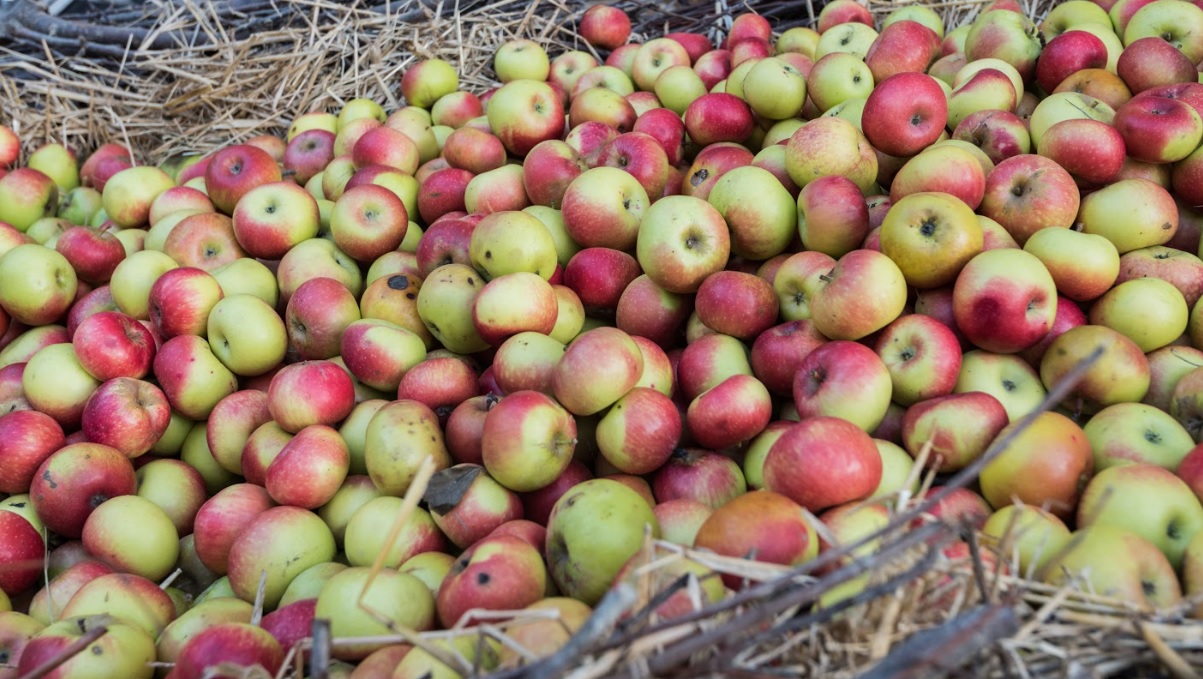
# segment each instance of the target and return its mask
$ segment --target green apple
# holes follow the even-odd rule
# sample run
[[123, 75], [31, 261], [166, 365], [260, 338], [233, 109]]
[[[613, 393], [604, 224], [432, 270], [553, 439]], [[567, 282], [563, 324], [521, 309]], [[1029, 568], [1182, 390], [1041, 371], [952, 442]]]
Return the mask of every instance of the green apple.
[[1076, 580], [1080, 588], [1095, 594], [1109, 597], [1144, 610], [1160, 610], [1176, 606], [1181, 600], [1181, 588], [1173, 566], [1161, 551], [1151, 542], [1137, 534], [1115, 525], [1099, 524], [1075, 531], [1062, 549], [1045, 562], [1039, 577], [1050, 585], [1061, 586]]
[[83, 528], [83, 541], [89, 552], [118, 569], [157, 581], [169, 574], [175, 565], [178, 556], [179, 536], [173, 522], [160, 507], [139, 495], [118, 496], [101, 504], [88, 517]]
[[162, 193], [176, 185], [168, 174], [154, 166], [137, 166], [122, 170], [111, 177], [105, 184], [102, 194], [103, 207], [110, 220], [120, 228], [139, 228], [148, 224], [151, 204]]
[[336, 574], [348, 568], [347, 564], [336, 561], [330, 561], [313, 565], [296, 576], [288, 586], [281, 598], [279, 607], [283, 607], [295, 602], [310, 599], [316, 599], [327, 581]]
[[1111, 467], [1098, 472], [1085, 487], [1077, 512], [1077, 525], [1082, 528], [1098, 525], [1108, 525], [1130, 531], [1150, 541], [1164, 554], [1175, 569], [1181, 565], [1187, 544], [1203, 529], [1203, 506], [1188, 485], [1171, 471], [1155, 465], [1145, 464], [1131, 464]]
[[850, 53], [863, 60], [878, 34], [874, 28], [857, 22], [852, 22], [837, 25], [822, 33], [815, 50], [814, 57], [817, 61], [830, 53], [841, 52]]
[[469, 255], [473, 267], [489, 278], [522, 271], [538, 274], [545, 279], [550, 279], [558, 260], [556, 245], [549, 231], [539, 219], [528, 213], [517, 211], [502, 211], [490, 214], [481, 220], [472, 233], [469, 245]]
[[871, 71], [861, 58], [848, 52], [833, 52], [816, 61], [811, 71], [806, 77], [807, 93], [817, 108], [822, 111], [827, 111], [844, 102], [853, 99], [866, 99], [873, 89], [874, 81]]
[[213, 353], [234, 374], [246, 377], [264, 374], [281, 363], [288, 347], [287, 331], [279, 314], [264, 301], [250, 294], [236, 294], [224, 297], [216, 303], [210, 312], [207, 324], [207, 338]]
[[[429, 331], [445, 348], [460, 354], [469, 354], [486, 349], [488, 345], [481, 337], [475, 326], [472, 316], [473, 301], [485, 284], [485, 279], [473, 268], [464, 264], [452, 263], [438, 267], [424, 280], [417, 299], [418, 314]], [[542, 224], [532, 217], [541, 233], [550, 243], [550, 236]], [[554, 264], [554, 246], [552, 246], [553, 268]]]
[[1105, 408], [1091, 417], [1084, 428], [1094, 454], [1096, 471], [1123, 464], [1153, 464], [1173, 471], [1196, 444], [1189, 432], [1165, 411], [1142, 403], [1119, 403]]
[[982, 528], [983, 533], [1004, 559], [1013, 560], [1019, 566], [1019, 573], [1028, 578], [1038, 570], [1069, 541], [1070, 532], [1063, 521], [1052, 513], [1040, 508], [1024, 504], [1012, 504], [1001, 507], [988, 518]]
[[235, 260], [210, 272], [217, 280], [225, 296], [231, 296], [239, 294], [249, 294], [259, 298], [270, 306], [276, 307], [279, 297], [279, 289], [275, 275], [266, 265], [255, 259], [247, 257]]
[[55, 250], [39, 244], [27, 243], [15, 247], [0, 256], [0, 308], [15, 320], [31, 326], [45, 325], [54, 322], [64, 315], [77, 295], [78, 280], [75, 272], [66, 258]]
[[730, 231], [731, 254], [753, 261], [762, 261], [784, 252], [795, 234], [797, 226], [797, 209], [793, 196], [769, 170], [754, 166], [742, 166], [728, 171], [719, 178], [706, 198], [725, 220]]
[[546, 51], [539, 43], [528, 39], [514, 39], [506, 42], [496, 49], [493, 60], [493, 68], [499, 80], [504, 83], [520, 79], [546, 81], [550, 72], [550, 60]]
[[964, 353], [961, 368], [954, 391], [958, 393], [981, 391], [991, 394], [1001, 402], [1006, 410], [1010, 421], [1014, 422], [1036, 409], [1045, 397], [1046, 390], [1036, 370], [1020, 357], [1012, 354], [996, 354], [980, 350], [975, 350]]
[[1088, 316], [1090, 323], [1108, 327], [1119, 332], [1133, 341], [1146, 354], [1169, 344], [1179, 338], [1187, 328], [1189, 313], [1186, 301], [1181, 291], [1172, 284], [1159, 278], [1145, 277], [1125, 281], [1110, 289], [1091, 305]]
[[[15, 667], [15, 676], [29, 676], [33, 670], [52, 660], [67, 658], [54, 669], [53, 676], [65, 679], [93, 677], [122, 677], [128, 679], [151, 679], [154, 675], [153, 663], [156, 659], [155, 642], [148, 633], [132, 625], [116, 620], [105, 614], [64, 619], [45, 628], [31, 639], [26, 645], [20, 661]], [[108, 630], [85, 648], [89, 651], [70, 655], [66, 653], [68, 647], [99, 626]]]
[[556, 502], [548, 522], [547, 553], [550, 574], [563, 593], [591, 605], [596, 604], [609, 588], [624, 565], [643, 546], [645, 533], [650, 528], [652, 538], [659, 537], [659, 523], [645, 499], [629, 487], [609, 479], [594, 479], [575, 485]]
[[170, 257], [162, 252], [151, 250], [145, 250], [129, 255], [117, 265], [110, 279], [109, 286], [114, 300], [119, 310], [128, 315], [140, 320], [149, 320], [149, 297], [151, 288], [162, 274], [172, 269], [178, 268], [178, 264]]
[[[323, 587], [318, 597], [315, 612], [316, 617], [329, 620], [331, 635], [337, 638], [356, 637], [386, 637], [392, 633], [393, 625], [420, 632], [435, 627], [435, 610], [434, 599], [424, 584], [416, 577], [386, 568], [375, 573], [368, 567], [351, 567], [333, 575]], [[351, 660], [361, 659], [390, 642], [381, 641], [374, 643], [338, 644], [333, 653], [339, 658]]]
[[806, 100], [807, 92], [807, 80], [798, 70], [784, 60], [774, 57], [768, 57], [757, 62], [751, 69], [743, 80], [743, 90], [744, 98], [755, 114], [771, 120], [783, 120], [797, 116]]

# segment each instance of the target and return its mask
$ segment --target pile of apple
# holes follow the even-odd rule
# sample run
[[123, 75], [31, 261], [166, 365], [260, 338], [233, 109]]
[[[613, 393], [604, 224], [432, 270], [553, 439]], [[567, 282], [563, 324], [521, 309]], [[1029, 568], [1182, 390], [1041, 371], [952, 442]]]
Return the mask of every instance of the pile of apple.
[[[902, 6], [880, 22], [854, 0], [826, 3], [816, 26], [776, 35], [758, 14], [739, 15], [721, 47], [689, 32], [629, 44], [630, 18], [603, 4], [583, 13], [578, 32], [595, 50], [550, 55], [532, 40], [507, 41], [494, 55], [499, 87], [480, 95], [460, 89], [455, 67], [439, 59], [416, 62], [399, 82], [407, 107], [390, 113], [368, 98], [297, 117], [284, 138], [261, 136], [205, 153], [140, 164], [125, 147], [107, 143], [84, 160], [54, 142], [22, 157], [19, 137], [0, 126], [0, 498], [0, 678], [26, 674], [102, 626], [106, 631], [47, 677], [194, 677], [256, 665], [274, 673], [317, 618], [330, 620], [341, 676], [409, 678], [520, 664], [558, 649], [611, 586], [640, 563], [646, 533], [684, 546], [791, 566], [880, 529], [926, 470], [945, 480], [1006, 436], [1083, 357], [1103, 352], [1059, 408], [1036, 416], [967, 487], [936, 505], [931, 519], [975, 524], [1024, 575], [1058, 584], [1068, 579], [1143, 609], [1175, 607], [1203, 585], [1203, 261], [1197, 256], [1203, 224], [1203, 8], [1182, 0], [1067, 0], [1036, 26], [1012, 0], [998, 0], [952, 31], [927, 7]], [[432, 642], [468, 664], [449, 668], [427, 650], [378, 641], [395, 626], [421, 631], [475, 624], [488, 612], [527, 608], [559, 614], [512, 631], [527, 652], [448, 635]], [[744, 584], [685, 560], [659, 575], [694, 574], [703, 605]], [[396, 542], [388, 540], [412, 483], [430, 462], [438, 470]], [[684, 590], [657, 609], [664, 619], [693, 609]]]

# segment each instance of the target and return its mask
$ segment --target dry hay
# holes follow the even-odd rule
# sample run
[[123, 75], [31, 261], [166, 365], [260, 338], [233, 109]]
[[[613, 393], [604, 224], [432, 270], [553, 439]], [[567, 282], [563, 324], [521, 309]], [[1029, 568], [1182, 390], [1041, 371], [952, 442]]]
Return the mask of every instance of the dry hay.
[[[41, 34], [0, 13], [0, 119], [14, 127], [30, 147], [51, 141], [64, 143], [84, 154], [109, 141], [128, 144], [144, 162], [156, 162], [173, 153], [207, 150], [265, 133], [281, 134], [296, 115], [313, 110], [336, 110], [355, 96], [375, 99], [391, 110], [400, 107], [399, 77], [415, 59], [441, 57], [458, 66], [464, 87], [479, 92], [495, 86], [490, 61], [495, 48], [509, 38], [526, 37], [544, 43], [553, 54], [569, 49], [593, 50], [574, 33], [575, 21], [586, 4], [580, 0], [424, 0], [339, 2], [335, 0], [218, 0], [154, 0], [122, 10], [41, 27], [50, 17], [39, 15]], [[756, 11], [770, 18], [777, 30], [814, 23], [823, 0], [747, 2], [729, 0], [623, 0], [617, 4], [632, 16], [638, 40], [672, 30], [700, 32], [718, 41], [738, 13]], [[951, 0], [931, 4], [952, 26], [974, 16], [986, 0]], [[901, 4], [887, 0], [870, 0], [869, 7], [879, 17]], [[1035, 0], [1029, 13], [1040, 19], [1051, 0]], [[11, 6], [30, 10], [32, 0], [16, 0]], [[112, 26], [132, 25], [113, 34]]]

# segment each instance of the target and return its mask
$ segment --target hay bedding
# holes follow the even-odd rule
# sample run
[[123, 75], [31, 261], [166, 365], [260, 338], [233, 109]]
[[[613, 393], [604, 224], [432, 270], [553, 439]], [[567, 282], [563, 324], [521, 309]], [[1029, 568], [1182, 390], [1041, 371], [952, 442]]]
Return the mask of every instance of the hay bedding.
[[[909, 677], [1198, 677], [1203, 675], [1203, 625], [1187, 617], [1188, 608], [1153, 615], [1128, 609], [1120, 602], [1022, 580], [1005, 556], [992, 553], [965, 528], [928, 520], [915, 530], [900, 530], [922, 516], [927, 503], [903, 496], [872, 557], [841, 561], [856, 545], [846, 545], [796, 570], [691, 551], [649, 539], [646, 565], [607, 595], [586, 627], [560, 653], [526, 667], [500, 672], [500, 677], [785, 676], [890, 679]], [[333, 0], [154, 0], [144, 3], [78, 2], [64, 15], [65, 0], [38, 5], [26, 0], [0, 2], [0, 107], [27, 144], [62, 141], [83, 155], [107, 141], [126, 142], [143, 162], [158, 162], [171, 154], [201, 152], [263, 133], [280, 134], [300, 112], [336, 109], [352, 97], [369, 97], [397, 109], [400, 76], [417, 58], [440, 57], [459, 65], [463, 86], [480, 92], [494, 85], [489, 65], [494, 48], [513, 36], [532, 37], [551, 50], [590, 49], [571, 30], [583, 4], [578, 0], [480, 0], [341, 3]], [[718, 41], [734, 16], [750, 6], [727, 1], [669, 3], [624, 1], [617, 3], [633, 17], [637, 40], [672, 30], [701, 32]], [[662, 576], [680, 559], [743, 578], [747, 586], [721, 603], [701, 607], [696, 578]], [[480, 627], [421, 635], [397, 629], [395, 640], [419, 644], [448, 635], [481, 635], [516, 648], [506, 630], [544, 616], [497, 614]], [[781, 1], [751, 3], [779, 29], [813, 23], [822, 0]], [[319, 626], [301, 646], [312, 657], [311, 677], [325, 677], [331, 644], [340, 643]], [[942, 13], [950, 27], [974, 16], [985, 0], [955, 0], [928, 4]], [[684, 617], [660, 621], [652, 611], [669, 596], [682, 591], [696, 607]], [[863, 592], [832, 605], [817, 605], [839, 587], [858, 581]], [[971, 483], [990, 453], [949, 484]], [[950, 559], [943, 547], [967, 539], [969, 554]], [[280, 676], [304, 676], [299, 654], [294, 654]], [[431, 649], [468, 675], [474, 671], [468, 661]], [[1049, 394], [1046, 407], [1069, 389], [1073, 375]], [[897, 6], [885, 0], [869, 0], [878, 16]], [[1039, 4], [1029, 10], [1038, 20], [1050, 5]], [[410, 501], [416, 503], [425, 486], [415, 482]]]

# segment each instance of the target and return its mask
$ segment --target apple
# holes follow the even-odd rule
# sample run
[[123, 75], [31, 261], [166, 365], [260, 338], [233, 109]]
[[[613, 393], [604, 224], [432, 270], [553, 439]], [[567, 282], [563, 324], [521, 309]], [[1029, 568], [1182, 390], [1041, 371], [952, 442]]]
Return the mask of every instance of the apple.
[[515, 156], [523, 157], [541, 141], [561, 138], [565, 128], [564, 108], [559, 98], [548, 84], [529, 79], [516, 79], [503, 85], [489, 98], [486, 110], [490, 128], [502, 141], [508, 151]]
[[[694, 541], [694, 549], [713, 551], [721, 555], [793, 567], [811, 560], [818, 554], [819, 542], [816, 529], [800, 506], [784, 495], [766, 490], [759, 490], [744, 494], [716, 509], [699, 529]], [[733, 574], [727, 574], [722, 578], [728, 586], [734, 588], [742, 586], [741, 580]]]
[[820, 252], [837, 258], [860, 247], [869, 231], [868, 209], [860, 194], [860, 189], [848, 178], [838, 175], [820, 176], [801, 189], [797, 199], [797, 229], [803, 245], [807, 250]]
[[1089, 315], [1090, 322], [1117, 330], [1136, 343], [1143, 353], [1148, 353], [1169, 344], [1182, 335], [1187, 328], [1188, 309], [1182, 293], [1170, 283], [1158, 278], [1147, 277], [1129, 280], [1118, 284], [1092, 304]]
[[830, 175], [841, 175], [850, 179], [865, 193], [869, 193], [876, 182], [878, 171], [878, 161], [870, 143], [853, 123], [838, 117], [820, 117], [810, 121], [793, 133], [786, 145], [786, 170], [795, 184], [802, 187], [821, 176]]
[[516, 610], [535, 603], [544, 597], [548, 576], [541, 553], [542, 545], [536, 547], [517, 537], [498, 535], [487, 537], [473, 545], [459, 556], [439, 588], [436, 605], [440, 621], [446, 627], [471, 625], [480, 622], [470, 614], [477, 610]]
[[923, 73], [908, 72], [892, 75], [877, 83], [867, 98], [862, 119], [862, 127], [865, 138], [882, 153], [895, 156], [911, 156], [936, 141], [948, 120], [948, 104], [943, 90], [934, 78]]
[[952, 139], [968, 142], [981, 149], [992, 163], [997, 164], [1010, 157], [1028, 153], [1032, 150], [1031, 138], [1027, 127], [1019, 116], [1008, 110], [986, 109], [971, 113], [961, 119], [953, 129]]
[[213, 666], [228, 667], [237, 673], [256, 667], [269, 673], [278, 672], [284, 661], [284, 650], [274, 636], [265, 628], [245, 622], [220, 622], [196, 633], [180, 649], [172, 673], [182, 679], [201, 679]]
[[609, 588], [623, 566], [642, 546], [648, 529], [654, 539], [659, 535], [659, 527], [655, 516], [645, 500], [636, 492], [618, 482], [607, 479], [593, 479], [576, 485], [557, 501], [549, 518], [545, 553], [549, 573], [557, 586], [565, 594], [591, 605], [597, 603]]
[[521, 492], [533, 491], [550, 484], [563, 472], [571, 458], [576, 441], [576, 426], [573, 416], [548, 396], [537, 391], [519, 391], [503, 397], [486, 415], [481, 437], [481, 451], [483, 464], [491, 476], [508, 489]]
[[276, 607], [286, 587], [296, 575], [312, 565], [331, 560], [334, 555], [335, 546], [332, 534], [324, 522], [310, 511], [296, 507], [281, 506], [268, 509], [258, 514], [231, 544], [228, 560], [228, 573], [233, 590], [242, 600], [255, 601], [262, 573], [267, 572], [266, 586], [263, 590], [264, 606], [272, 610]]
[[834, 339], [858, 340], [884, 327], [902, 314], [906, 299], [906, 283], [901, 270], [888, 256], [876, 251], [859, 249], [842, 256], [831, 270], [819, 276], [820, 280], [811, 296], [810, 313], [816, 329], [825, 336]]
[[[900, 405], [907, 406], [951, 393], [956, 385], [962, 366], [962, 356], [956, 334], [944, 324], [929, 316], [915, 313], [903, 315], [885, 327], [877, 337], [874, 348], [889, 372], [892, 384], [891, 399]], [[752, 357], [755, 363], [755, 347]]]
[[86, 646], [91, 652], [70, 655], [52, 671], [60, 677], [107, 676], [121, 676], [133, 679], [151, 679], [154, 675], [153, 661], [157, 658], [153, 637], [135, 625], [101, 615], [93, 615], [60, 620], [41, 630], [26, 643], [15, 668], [16, 676], [25, 676], [49, 663], [63, 658], [65, 651], [95, 629], [106, 630], [96, 640]]
[[126, 315], [116, 311], [102, 311], [89, 317], [78, 325], [73, 344], [76, 357], [82, 367], [97, 380], [104, 381], [119, 377], [140, 379], [149, 373], [156, 350], [156, 343], [151, 331], [139, 322]]
[[958, 328], [977, 346], [998, 353], [1014, 353], [1033, 345], [1048, 333], [1052, 326], [1056, 303], [1056, 285], [1044, 265], [1035, 255], [1017, 249], [997, 249], [978, 254], [966, 264], [957, 278], [953, 293], [954, 314]]
[[881, 251], [899, 266], [908, 284], [923, 288], [937, 287], [953, 282], [970, 261], [982, 252], [981, 225], [969, 206], [947, 193], [920, 192], [895, 199], [883, 221], [880, 234]]
[[32, 326], [49, 324], [64, 316], [74, 300], [78, 283], [77, 276], [68, 259], [55, 250], [36, 244], [21, 244], [7, 251], [0, 259], [0, 308], [15, 320]]
[[127, 377], [117, 377], [104, 382], [87, 400], [82, 413], [81, 428], [89, 441], [108, 445], [133, 458], [148, 452], [165, 432], [170, 420], [171, 411], [166, 398], [161, 390], [151, 383]]
[[115, 449], [101, 444], [89, 443], [76, 443], [62, 447], [44, 461], [35, 474], [29, 492], [35, 510], [48, 529], [67, 537], [79, 537], [89, 514], [102, 503], [112, 497], [134, 494], [136, 486], [135, 472], [128, 458]]
[[318, 205], [312, 196], [299, 185], [289, 182], [282, 181], [263, 184], [252, 189], [239, 199], [232, 213], [233, 230], [239, 244], [250, 256], [271, 260], [280, 259], [293, 246], [318, 235], [320, 224]]
[[241, 197], [257, 186], [281, 181], [282, 175], [280, 168], [276, 161], [268, 152], [253, 146], [243, 144], [228, 146], [217, 151], [208, 163], [204, 172], [205, 186], [210, 199], [218, 210], [228, 215], [233, 213], [237, 204]]
[[606, 50], [614, 50], [627, 42], [631, 31], [631, 21], [626, 12], [619, 8], [602, 4], [590, 6], [582, 15], [578, 24], [577, 31], [585, 41], [594, 47]]
[[772, 412], [771, 396], [765, 386], [752, 375], [733, 375], [698, 395], [689, 405], [686, 415], [686, 421], [689, 433], [698, 444], [717, 450], [743, 443], [761, 431], [771, 418]]
[[354, 394], [350, 376], [336, 365], [327, 361], [306, 361], [286, 366], [272, 377], [268, 391], [268, 407], [273, 419], [283, 428], [291, 433], [295, 433], [312, 424], [334, 425], [342, 421], [354, 406]]
[[364, 459], [369, 476], [383, 493], [400, 497], [405, 493], [426, 458], [433, 459], [436, 471], [451, 466], [452, 460], [444, 445], [439, 416], [428, 406], [415, 400], [401, 399], [381, 407], [369, 421], [364, 440]]
[[[804, 420], [782, 434], [772, 446], [764, 461], [764, 483], [767, 490], [781, 493], [812, 512], [864, 498], [873, 492], [881, 481], [882, 467], [881, 457], [870, 436], [854, 424], [836, 417], [816, 416]], [[822, 476], [813, 473], [812, 469], [824, 469]]]
[[1058, 293], [1075, 301], [1088, 301], [1098, 298], [1113, 286], [1117, 279], [1121, 264], [1121, 259], [1117, 250], [1110, 240], [1100, 235], [1081, 232], [1073, 229], [1048, 228], [1038, 231], [1029, 238], [1023, 247], [1025, 251], [1034, 255], [1042, 262], [1054, 281]]
[[[1147, 539], [1163, 553], [1175, 569], [1181, 566], [1187, 544], [1203, 527], [1203, 507], [1188, 485], [1172, 472], [1160, 466], [1139, 463], [1111, 467], [1098, 471], [1083, 491], [1077, 514], [1077, 525], [1081, 528], [1103, 525], [1124, 529]], [[1135, 506], [1120, 506], [1114, 497], [1143, 499]], [[1143, 511], [1133, 511], [1137, 506]]]
[[820, 416], [839, 417], [867, 432], [873, 431], [883, 420], [892, 392], [892, 383], [889, 371], [880, 357], [870, 348], [858, 343], [844, 340], [838, 340], [821, 344], [799, 362], [792, 390], [795, 408], [803, 419]]
[[1144, 398], [1150, 384], [1150, 372], [1148, 360], [1137, 344], [1119, 332], [1101, 325], [1083, 325], [1066, 331], [1050, 344], [1040, 363], [1040, 376], [1046, 387], [1050, 388], [1083, 359], [1100, 347], [1104, 351], [1069, 395], [1068, 404], [1079, 412], [1092, 412], [1115, 403], [1138, 402]]
[[75, 430], [79, 425], [86, 401], [101, 383], [84, 370], [77, 359], [72, 344], [51, 344], [37, 351], [26, 363], [21, 376], [23, 395], [31, 407], [54, 418], [66, 430]]
[[1022, 154], [1000, 161], [987, 176], [984, 196], [978, 212], [1000, 223], [1021, 246], [1038, 230], [1051, 227], [1066, 227], [1073, 224], [1079, 208], [1079, 193], [1072, 176], [1054, 161], [1039, 155]]
[[1165, 412], [1147, 404], [1121, 403], [1105, 408], [1097, 413], [1085, 424], [1084, 429], [1093, 449], [1096, 469], [1101, 470], [1124, 464], [1151, 464], [1175, 471], [1194, 447], [1194, 442], [1186, 429]]
[[1078, 219], [1085, 233], [1099, 234], [1111, 240], [1121, 255], [1134, 250], [1166, 243], [1173, 237], [1178, 225], [1178, 212], [1170, 192], [1148, 179], [1120, 179], [1082, 198]]
[[[1145, 538], [1116, 526], [1096, 525], [1073, 532], [1060, 550], [1046, 560], [1037, 576], [1052, 586], [1063, 586], [1071, 578], [1079, 579], [1094, 594], [1121, 600], [1144, 610], [1155, 610], [1178, 605], [1181, 600], [1180, 586], [1173, 567], [1163, 554]], [[1125, 554], [1125, 559], [1116, 559], [1115, 554]]]

